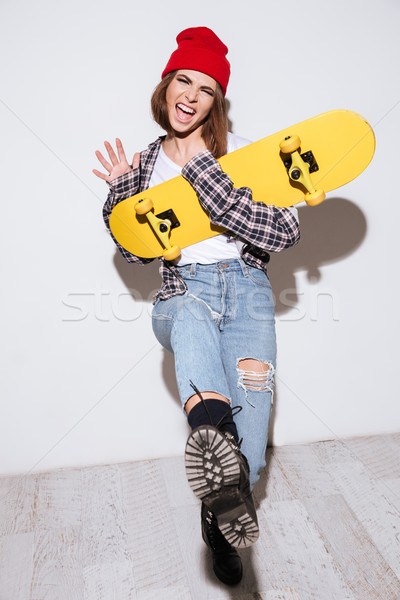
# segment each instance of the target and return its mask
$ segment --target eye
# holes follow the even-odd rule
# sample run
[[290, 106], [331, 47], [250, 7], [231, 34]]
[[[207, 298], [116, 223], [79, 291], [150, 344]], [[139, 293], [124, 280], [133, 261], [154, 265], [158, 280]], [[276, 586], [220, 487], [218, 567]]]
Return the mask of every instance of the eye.
[[184, 79], [180, 77], [177, 77], [177, 80], [182, 83], [188, 84], [189, 83], [188, 80]]

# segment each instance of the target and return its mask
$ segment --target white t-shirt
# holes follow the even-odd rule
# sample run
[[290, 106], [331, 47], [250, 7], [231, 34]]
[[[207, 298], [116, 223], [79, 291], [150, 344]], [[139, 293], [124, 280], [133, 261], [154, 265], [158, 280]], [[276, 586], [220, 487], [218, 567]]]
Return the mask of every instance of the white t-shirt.
[[[176, 264], [180, 266], [193, 263], [210, 264], [224, 260], [240, 258], [240, 251], [243, 243], [233, 239], [223, 234], [220, 234], [211, 238], [191, 245], [183, 249], [180, 257]], [[161, 147], [155, 163], [149, 186], [153, 187], [181, 174], [182, 168], [171, 160], [165, 153]], [[253, 142], [228, 132], [227, 154], [248, 145]]]

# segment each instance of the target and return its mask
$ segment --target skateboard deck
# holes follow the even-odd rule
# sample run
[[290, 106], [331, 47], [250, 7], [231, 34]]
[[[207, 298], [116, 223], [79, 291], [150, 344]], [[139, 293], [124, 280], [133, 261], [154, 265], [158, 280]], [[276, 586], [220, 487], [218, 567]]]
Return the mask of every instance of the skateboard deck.
[[[334, 110], [299, 123], [226, 155], [218, 159], [222, 168], [230, 177], [235, 187], [251, 187], [253, 200], [280, 207], [289, 207], [304, 201], [313, 206], [323, 200], [325, 194], [353, 180], [367, 167], [373, 156], [375, 148], [375, 137], [372, 129], [365, 119], [355, 112], [344, 110]], [[224, 229], [211, 224], [207, 213], [200, 204], [194, 189], [181, 175], [122, 201], [114, 207], [110, 216], [110, 228], [118, 243], [131, 253], [144, 258], [164, 256], [169, 261], [179, 256], [180, 249], [222, 233]]]

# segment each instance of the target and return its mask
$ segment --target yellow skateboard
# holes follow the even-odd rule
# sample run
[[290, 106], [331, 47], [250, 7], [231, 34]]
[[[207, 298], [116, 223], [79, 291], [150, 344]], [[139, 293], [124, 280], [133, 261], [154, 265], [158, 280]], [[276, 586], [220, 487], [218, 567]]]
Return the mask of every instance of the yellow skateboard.
[[[353, 111], [335, 110], [302, 122], [224, 156], [219, 159], [222, 168], [231, 178], [235, 187], [251, 187], [254, 200], [281, 207], [289, 207], [305, 200], [310, 205], [320, 204], [326, 193], [343, 185], [354, 179], [367, 167], [373, 156], [375, 148], [375, 139], [373, 131], [367, 121]], [[201, 206], [193, 188], [181, 175], [122, 201], [113, 208], [110, 218], [110, 225], [113, 235], [122, 246], [132, 254], [145, 258], [164, 256], [165, 260], [173, 260], [179, 256], [180, 249], [219, 234], [225, 230], [211, 224], [207, 213]]]

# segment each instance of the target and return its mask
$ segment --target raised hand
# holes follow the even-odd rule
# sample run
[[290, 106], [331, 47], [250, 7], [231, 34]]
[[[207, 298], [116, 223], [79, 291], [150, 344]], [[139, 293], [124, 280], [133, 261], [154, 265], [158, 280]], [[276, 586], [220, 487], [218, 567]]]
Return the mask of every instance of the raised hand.
[[[115, 153], [110, 143], [106, 141], [104, 142], [111, 164], [103, 156], [99, 150], [95, 152], [96, 156], [104, 168], [109, 173], [107, 175], [93, 168], [93, 173], [98, 177], [108, 182], [109, 183], [118, 177], [130, 171], [131, 167], [128, 163], [125, 154], [121, 141], [117, 137], [116, 142], [116, 146], [118, 157]], [[132, 168], [134, 169], [138, 167], [140, 162], [140, 153], [135, 153], [132, 161]]]

